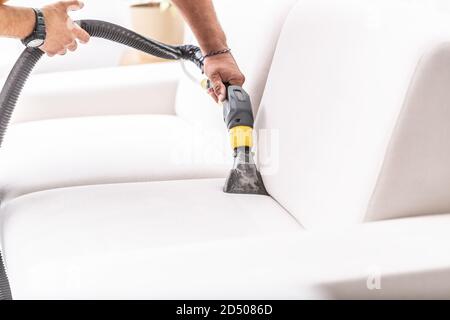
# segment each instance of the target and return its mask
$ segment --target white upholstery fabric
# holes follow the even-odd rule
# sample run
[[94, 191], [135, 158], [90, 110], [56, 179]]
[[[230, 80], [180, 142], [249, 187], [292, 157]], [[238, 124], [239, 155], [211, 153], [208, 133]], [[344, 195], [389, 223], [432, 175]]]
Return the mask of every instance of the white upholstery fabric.
[[182, 72], [179, 63], [165, 63], [161, 64], [108, 68], [41, 74], [31, 76], [27, 83], [19, 100], [13, 116], [13, 122], [19, 122], [57, 118], [102, 115], [129, 114], [175, 114], [175, 98], [179, 77]]
[[[214, 0], [218, 16], [228, 38], [228, 44], [247, 79], [245, 88], [251, 96], [255, 114], [259, 106], [278, 39], [285, 18], [296, 0], [248, 0], [244, 1], [238, 0]], [[217, 106], [211, 98], [203, 92], [203, 89], [186, 77], [182, 77], [177, 97], [176, 113], [190, 122], [214, 128], [219, 128], [223, 126], [222, 115], [222, 108]]]
[[371, 203], [366, 217], [371, 220], [376, 220], [407, 216], [442, 213], [450, 212], [450, 107], [450, 44], [445, 44], [433, 50], [423, 58], [417, 70], [391, 140]]
[[126, 116], [82, 117], [28, 122], [15, 125], [10, 128], [1, 151], [0, 164], [0, 188], [3, 199], [9, 198], [29, 192], [70, 186], [108, 183], [219, 177], [225, 177], [232, 165], [232, 156], [227, 135], [223, 132], [204, 131], [194, 127], [178, 117], [166, 115], [131, 115]]
[[410, 82], [421, 57], [429, 50], [437, 45], [450, 39], [450, 23], [447, 15], [402, 1], [375, 1], [345, 0], [341, 1], [320, 0], [316, 1], [300, 1], [290, 13], [281, 35], [258, 118], [257, 128], [265, 130], [262, 135], [272, 139], [272, 143], [267, 143], [267, 139], [260, 139], [259, 154], [262, 173], [269, 193], [308, 228], [329, 227], [363, 221], [398, 117], [402, 108]]
[[155, 298], [186, 299], [329, 298], [449, 298], [450, 256], [441, 253], [450, 250], [450, 215], [443, 215], [386, 221], [324, 231], [304, 232], [291, 216], [269, 197], [259, 196], [227, 195], [221, 192], [223, 179], [105, 185], [69, 188], [30, 194], [3, 204], [0, 216], [4, 240], [3, 245], [14, 297], [20, 299], [146, 299]]
[[[211, 180], [191, 180], [172, 182], [121, 184], [68, 188], [29, 194], [2, 205], [1, 216], [4, 253], [15, 298], [133, 298], [156, 297], [159, 284], [146, 281], [158, 275], [166, 276], [160, 268], [160, 260], [157, 252], [176, 250], [208, 244], [219, 244], [225, 241], [237, 241], [274, 234], [286, 235], [298, 232], [302, 229], [291, 216], [268, 196], [229, 195], [222, 192], [223, 179]], [[120, 265], [122, 261], [135, 262], [134, 267], [125, 269], [111, 277], [110, 271]], [[89, 275], [80, 276], [78, 267], [85, 263], [90, 264]], [[174, 251], [172, 262], [182, 271], [184, 263]], [[102, 261], [106, 261], [115, 256], [120, 257], [114, 264], [103, 270]], [[223, 261], [232, 258], [232, 253], [224, 251]], [[240, 261], [234, 260], [237, 268]], [[144, 285], [135, 286], [137, 281]], [[92, 260], [94, 256], [101, 260]], [[153, 258], [151, 252], [157, 254]]]

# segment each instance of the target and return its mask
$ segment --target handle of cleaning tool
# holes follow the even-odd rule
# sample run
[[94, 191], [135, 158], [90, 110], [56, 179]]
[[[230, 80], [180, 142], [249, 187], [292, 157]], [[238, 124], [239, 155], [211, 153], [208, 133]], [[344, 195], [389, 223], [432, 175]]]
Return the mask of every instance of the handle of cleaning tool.
[[[246, 91], [240, 86], [236, 86], [225, 83], [227, 92], [227, 98], [223, 104], [223, 112], [224, 120], [229, 130], [238, 126], [247, 127], [253, 128], [254, 124], [254, 120], [251, 101], [250, 97]], [[201, 85], [205, 90], [213, 87], [209, 79], [204, 79], [201, 83]]]
[[231, 85], [227, 87], [227, 99], [223, 105], [223, 112], [225, 124], [226, 124], [228, 129], [231, 129], [240, 126], [253, 128], [254, 124], [254, 120], [251, 101], [250, 97], [246, 91], [242, 87], [238, 86]]

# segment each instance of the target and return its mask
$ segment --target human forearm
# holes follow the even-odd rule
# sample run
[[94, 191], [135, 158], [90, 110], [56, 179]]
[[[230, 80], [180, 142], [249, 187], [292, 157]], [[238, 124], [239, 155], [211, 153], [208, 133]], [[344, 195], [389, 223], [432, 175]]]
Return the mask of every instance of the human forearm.
[[171, 0], [178, 7], [191, 28], [198, 41], [201, 48], [204, 53], [225, 49], [227, 46], [227, 42], [225, 34], [217, 18], [212, 1], [213, 0]]
[[22, 39], [26, 37], [33, 31], [35, 23], [35, 14], [33, 10], [29, 8], [14, 7], [0, 4], [0, 36], [3, 37], [19, 38]]
[[221, 51], [228, 48], [226, 36], [218, 20], [213, 4], [212, 0], [171, 0], [180, 10], [194, 33], [205, 56], [204, 69], [204, 73], [212, 81], [212, 87], [207, 92], [217, 101], [222, 101], [226, 99], [226, 89], [225, 84], [240, 85], [241, 87], [246, 80], [229, 50]]
[[[68, 14], [68, 11], [80, 10], [84, 5], [81, 1], [75, 0], [65, 0], [44, 6], [40, 11], [45, 19], [46, 36], [45, 41], [39, 48], [50, 56], [57, 54], [64, 55], [68, 50], [75, 51], [78, 45], [77, 40], [83, 43], [88, 42], [90, 35], [78, 25], [73, 23]], [[0, 37], [8, 37], [24, 39], [33, 33], [36, 23], [36, 12], [31, 8], [26, 8], [7, 6], [3, 4], [6, 0], [0, 0]]]

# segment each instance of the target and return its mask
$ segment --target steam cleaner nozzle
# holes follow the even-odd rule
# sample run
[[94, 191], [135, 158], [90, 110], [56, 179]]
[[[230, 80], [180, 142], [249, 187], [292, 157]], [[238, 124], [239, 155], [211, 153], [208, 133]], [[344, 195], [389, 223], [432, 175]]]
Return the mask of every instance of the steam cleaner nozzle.
[[234, 165], [226, 181], [224, 188], [224, 192], [228, 193], [268, 195], [267, 191], [264, 185], [261, 175], [257, 169], [253, 156], [252, 150], [253, 144], [253, 132], [254, 120], [250, 98], [246, 91], [241, 87], [237, 86], [228, 86], [228, 98], [224, 104], [224, 120], [230, 133], [231, 145], [234, 151]]

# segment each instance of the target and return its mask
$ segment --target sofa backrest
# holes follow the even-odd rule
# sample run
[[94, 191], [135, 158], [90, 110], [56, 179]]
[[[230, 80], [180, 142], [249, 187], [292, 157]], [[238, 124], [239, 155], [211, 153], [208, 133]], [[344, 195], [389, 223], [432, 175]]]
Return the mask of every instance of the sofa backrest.
[[[401, 0], [304, 0], [298, 2], [290, 13], [282, 30], [257, 119], [258, 139], [258, 160], [268, 192], [307, 228], [326, 227], [354, 223], [381, 218], [393, 218], [406, 215], [391, 211], [387, 214], [377, 215], [377, 210], [386, 200], [386, 194], [379, 190], [375, 203], [371, 203], [385, 161], [389, 156], [389, 147], [412, 80], [421, 58], [428, 52], [442, 43], [450, 40], [450, 18], [432, 6]], [[439, 95], [443, 99], [438, 103], [450, 104], [449, 95]], [[445, 121], [450, 124], [450, 116], [444, 112]], [[450, 189], [447, 185], [445, 195], [450, 198]], [[427, 213], [426, 206], [420, 209]], [[385, 184], [377, 188], [388, 188]], [[427, 108], [425, 101], [421, 108]], [[403, 165], [396, 161], [395, 166]]]
[[388, 147], [384, 161], [367, 213], [366, 218], [371, 221], [375, 220], [431, 214], [450, 213], [450, 207], [450, 42], [435, 48], [422, 58], [417, 69]]
[[[247, 79], [245, 86], [252, 99], [254, 111], [256, 112], [261, 100], [273, 56], [281, 29], [286, 17], [296, 0], [215, 0], [214, 2], [219, 19], [227, 35], [228, 44]], [[176, 111], [178, 115], [193, 123], [222, 131], [224, 127], [221, 108], [200, 88], [199, 84], [192, 81], [186, 76], [180, 82], [177, 96]]]

